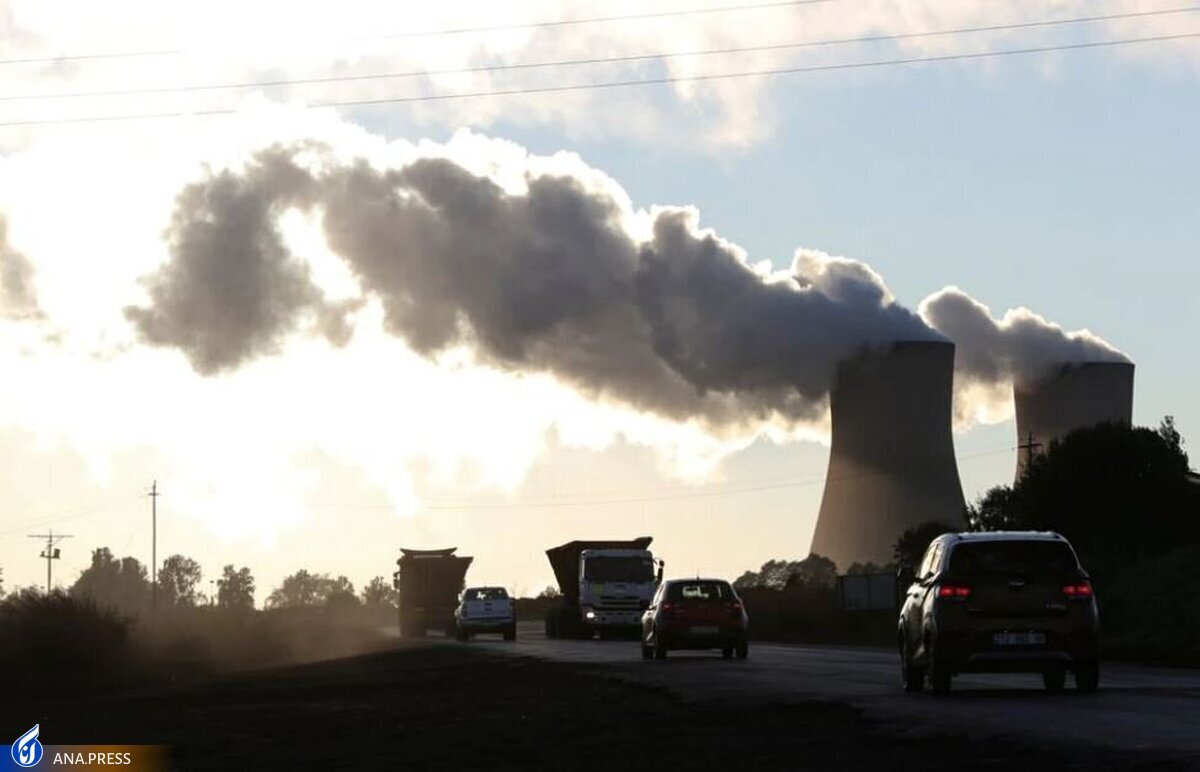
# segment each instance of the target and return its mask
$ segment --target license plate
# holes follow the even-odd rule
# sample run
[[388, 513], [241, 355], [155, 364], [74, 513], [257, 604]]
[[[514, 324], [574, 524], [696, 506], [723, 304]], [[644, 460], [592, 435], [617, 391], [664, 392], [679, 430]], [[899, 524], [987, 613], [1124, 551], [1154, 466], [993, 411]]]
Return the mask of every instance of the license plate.
[[691, 633], [697, 635], [716, 635], [719, 631], [719, 627], [715, 626], [693, 626], [689, 629]]
[[1045, 634], [1040, 632], [1004, 632], [995, 634], [993, 640], [996, 645], [1007, 646], [1018, 646], [1041, 645], [1045, 644]]

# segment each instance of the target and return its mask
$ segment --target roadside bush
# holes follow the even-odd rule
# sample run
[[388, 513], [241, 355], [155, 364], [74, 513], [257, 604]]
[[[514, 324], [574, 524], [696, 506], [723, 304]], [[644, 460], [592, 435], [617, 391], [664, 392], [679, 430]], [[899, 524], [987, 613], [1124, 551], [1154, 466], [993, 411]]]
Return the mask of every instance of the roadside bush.
[[1192, 545], [1135, 565], [1124, 571], [1116, 578], [1108, 592], [1098, 594], [1101, 607], [1102, 639], [1107, 655], [1119, 658], [1192, 666], [1200, 665], [1200, 576], [1195, 569], [1200, 563], [1200, 545]]
[[6, 685], [33, 685], [62, 689], [94, 687], [120, 678], [129, 667], [131, 649], [128, 620], [111, 609], [100, 607], [91, 599], [73, 597], [57, 591], [47, 595], [30, 589], [10, 596], [0, 603], [0, 680]]

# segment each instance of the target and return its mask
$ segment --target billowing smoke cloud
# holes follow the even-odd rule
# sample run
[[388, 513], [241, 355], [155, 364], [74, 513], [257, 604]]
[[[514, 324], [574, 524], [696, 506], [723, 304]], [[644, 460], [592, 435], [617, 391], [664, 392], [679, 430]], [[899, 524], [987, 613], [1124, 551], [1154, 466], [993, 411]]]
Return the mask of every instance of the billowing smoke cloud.
[[41, 317], [34, 281], [35, 270], [32, 263], [21, 253], [12, 248], [8, 240], [7, 220], [0, 214], [0, 318], [17, 319], [29, 319]]
[[1031, 384], [1052, 374], [1062, 365], [1092, 361], [1130, 361], [1127, 357], [1108, 343], [1087, 330], [1070, 332], [1025, 308], [1010, 309], [1001, 319], [994, 319], [989, 308], [952, 285], [928, 297], [920, 304], [919, 313], [926, 322], [956, 343], [956, 381], [961, 388], [976, 384]]
[[217, 373], [273, 352], [289, 334], [334, 318], [348, 334], [347, 309], [332, 307], [280, 235], [278, 217], [291, 208], [318, 214], [328, 244], [358, 279], [363, 300], [378, 299], [389, 331], [426, 356], [465, 346], [483, 363], [512, 371], [549, 373], [584, 393], [676, 419], [697, 418], [718, 427], [780, 417], [792, 423], [821, 415], [837, 363], [862, 349], [904, 340], [941, 339], [919, 317], [896, 303], [878, 275], [863, 264], [810, 252], [799, 252], [790, 271], [775, 273], [750, 265], [741, 249], [697, 227], [695, 211], [671, 207], [635, 213], [619, 186], [591, 170], [527, 167], [516, 185], [477, 175], [450, 158], [426, 155], [399, 167], [381, 169], [364, 161], [342, 161], [309, 145], [265, 150], [242, 170], [212, 174], [182, 192], [168, 234], [171, 259], [146, 281], [150, 304], [126, 312], [145, 341], [179, 348], [201, 374]]

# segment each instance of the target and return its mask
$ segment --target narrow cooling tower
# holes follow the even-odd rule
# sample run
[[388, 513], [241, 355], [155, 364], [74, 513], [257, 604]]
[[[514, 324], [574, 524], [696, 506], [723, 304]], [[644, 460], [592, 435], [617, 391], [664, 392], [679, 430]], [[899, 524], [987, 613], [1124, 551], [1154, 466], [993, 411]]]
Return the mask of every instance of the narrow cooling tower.
[[899, 342], [888, 351], [869, 354], [841, 365], [831, 397], [832, 441], [827, 478], [811, 551], [834, 560], [840, 573], [856, 562], [892, 563], [895, 543], [904, 530], [933, 520], [954, 526], [963, 524], [965, 502], [955, 460], [952, 433], [952, 401], [954, 346], [951, 342]]
[[1044, 452], [1052, 441], [1074, 430], [1106, 422], [1131, 424], [1134, 380], [1134, 364], [1129, 362], [1088, 362], [1063, 365], [1053, 375], [1034, 384], [1014, 387], [1014, 396], [1018, 439], [1021, 449], [1018, 454], [1017, 479], [1022, 475], [1030, 453], [1029, 444], [1032, 436], [1033, 450]]

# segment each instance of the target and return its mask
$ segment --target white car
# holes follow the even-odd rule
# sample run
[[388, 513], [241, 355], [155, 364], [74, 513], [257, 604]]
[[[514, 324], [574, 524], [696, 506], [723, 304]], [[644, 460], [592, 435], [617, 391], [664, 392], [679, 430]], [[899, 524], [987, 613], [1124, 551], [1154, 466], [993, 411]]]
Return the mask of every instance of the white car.
[[464, 642], [477, 633], [499, 633], [503, 635], [504, 640], [511, 641], [516, 639], [516, 617], [514, 603], [503, 587], [475, 587], [464, 590], [455, 613], [455, 626], [457, 639]]

